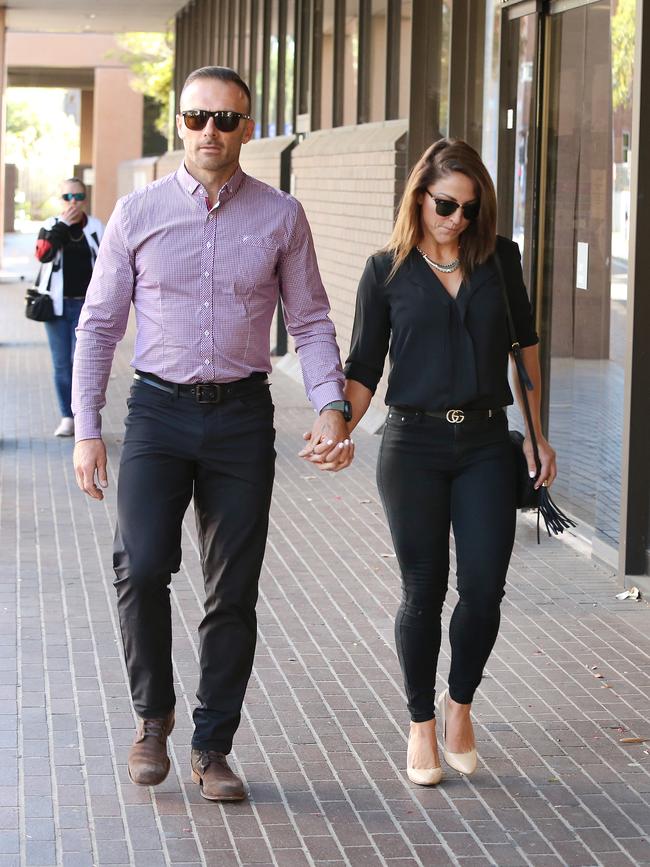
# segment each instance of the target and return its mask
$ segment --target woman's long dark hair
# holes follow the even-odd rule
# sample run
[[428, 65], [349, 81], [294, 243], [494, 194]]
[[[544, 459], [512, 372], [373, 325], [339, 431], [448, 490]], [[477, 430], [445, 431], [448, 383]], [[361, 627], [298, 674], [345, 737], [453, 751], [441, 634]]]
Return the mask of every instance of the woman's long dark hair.
[[445, 138], [436, 142], [427, 149], [411, 171], [401, 201], [392, 235], [384, 250], [393, 254], [393, 265], [389, 278], [393, 276], [415, 246], [422, 240], [421, 203], [428, 187], [436, 181], [455, 172], [459, 172], [467, 176], [474, 184], [476, 196], [480, 201], [479, 214], [462, 233], [459, 255], [463, 274], [468, 277], [476, 266], [486, 261], [494, 252], [496, 244], [496, 220], [497, 206], [494, 185], [487, 169], [476, 150], [463, 140]]

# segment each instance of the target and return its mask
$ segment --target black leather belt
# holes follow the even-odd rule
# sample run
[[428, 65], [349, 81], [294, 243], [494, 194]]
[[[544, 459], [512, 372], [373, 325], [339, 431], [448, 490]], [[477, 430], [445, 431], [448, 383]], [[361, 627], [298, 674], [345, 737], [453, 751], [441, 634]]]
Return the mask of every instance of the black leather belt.
[[458, 424], [465, 421], [476, 420], [485, 420], [493, 417], [503, 412], [503, 408], [482, 410], [451, 409], [444, 411], [428, 411], [411, 407], [397, 406], [393, 406], [389, 408], [389, 415], [393, 412], [398, 413], [408, 413], [443, 419], [452, 424]]
[[180, 384], [167, 381], [152, 373], [135, 370], [134, 379], [147, 385], [173, 395], [175, 397], [192, 397], [197, 403], [208, 404], [218, 404], [224, 401], [268, 386], [267, 374], [263, 372], [255, 372], [247, 378], [227, 383], [210, 383]]

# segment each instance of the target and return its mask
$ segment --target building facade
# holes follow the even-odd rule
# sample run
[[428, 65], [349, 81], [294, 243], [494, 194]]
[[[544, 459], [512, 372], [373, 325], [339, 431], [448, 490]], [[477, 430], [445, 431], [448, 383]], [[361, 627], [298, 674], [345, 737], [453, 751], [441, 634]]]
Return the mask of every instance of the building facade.
[[83, 176], [89, 188], [93, 212], [102, 220], [107, 220], [114, 206], [117, 190], [118, 167], [122, 161], [140, 156], [142, 152], [143, 110], [143, 97], [131, 87], [131, 72], [120, 59], [120, 48], [113, 36], [101, 34], [58, 33], [8, 31], [5, 37], [5, 51], [8, 87], [33, 87], [66, 88], [79, 93], [80, 149], [79, 164], [74, 168], [77, 175]]
[[[644, 435], [650, 419], [650, 363], [642, 328], [650, 326], [650, 294], [641, 291], [650, 272], [650, 252], [644, 243], [650, 198], [648, 172], [640, 159], [646, 135], [641, 107], [649, 99], [650, 36], [650, 15], [639, 0], [193, 0], [176, 14], [175, 94], [190, 70], [208, 63], [235, 67], [251, 86], [257, 138], [243, 150], [244, 169], [297, 195], [308, 214], [343, 353], [349, 344], [357, 283], [367, 257], [386, 242], [408, 170], [426, 146], [444, 134], [464, 138], [479, 150], [497, 183], [500, 233], [516, 239], [522, 249], [524, 270], [542, 342], [545, 426], [558, 454], [560, 473], [553, 492], [577, 519], [595, 554], [615, 565], [626, 582], [649, 573], [650, 501], [650, 453]], [[375, 418], [381, 418], [383, 392], [374, 399]]]

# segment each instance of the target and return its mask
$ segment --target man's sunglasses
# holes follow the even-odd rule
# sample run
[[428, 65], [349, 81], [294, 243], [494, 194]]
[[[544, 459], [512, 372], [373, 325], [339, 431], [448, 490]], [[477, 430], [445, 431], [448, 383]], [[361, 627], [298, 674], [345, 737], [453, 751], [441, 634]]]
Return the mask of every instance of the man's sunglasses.
[[63, 200], [68, 202], [73, 200], [79, 202], [86, 200], [86, 193], [82, 192], [78, 192], [76, 193], [63, 193], [61, 197]]
[[438, 198], [427, 189], [426, 192], [434, 199], [436, 212], [439, 216], [446, 217], [452, 215], [460, 206], [462, 209], [463, 217], [469, 221], [476, 219], [480, 210], [480, 200], [467, 203], [461, 206], [458, 202], [447, 199]]
[[238, 112], [221, 110], [219, 111], [195, 110], [188, 110], [181, 112], [184, 119], [185, 126], [192, 131], [199, 131], [205, 128], [210, 118], [212, 118], [217, 129], [222, 132], [232, 132], [238, 127], [240, 119], [251, 119], [250, 116]]

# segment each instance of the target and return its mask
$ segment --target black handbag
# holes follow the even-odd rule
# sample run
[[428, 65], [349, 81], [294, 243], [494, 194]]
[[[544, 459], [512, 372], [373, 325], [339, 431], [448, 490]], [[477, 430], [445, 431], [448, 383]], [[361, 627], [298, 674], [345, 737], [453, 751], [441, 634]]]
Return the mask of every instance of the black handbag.
[[563, 533], [565, 529], [578, 526], [553, 501], [547, 487], [541, 486], [538, 490], [533, 486], [541, 470], [538, 445], [533, 425], [527, 391], [533, 389], [533, 385], [527, 373], [521, 354], [521, 349], [517, 337], [507, 292], [502, 266], [496, 252], [494, 258], [504, 300], [512, 353], [519, 382], [524, 412], [533, 450], [536, 468], [535, 478], [530, 478], [527, 459], [523, 450], [524, 437], [517, 429], [509, 432], [516, 472], [516, 502], [517, 508], [537, 510], [537, 540], [540, 544], [540, 517], [543, 518], [548, 535]]
[[50, 321], [56, 318], [54, 310], [52, 298], [49, 290], [43, 293], [39, 291], [38, 287], [40, 283], [41, 272], [40, 269], [34, 285], [26, 291], [25, 299], [26, 303], [25, 312], [25, 316], [30, 320], [42, 322]]

